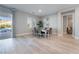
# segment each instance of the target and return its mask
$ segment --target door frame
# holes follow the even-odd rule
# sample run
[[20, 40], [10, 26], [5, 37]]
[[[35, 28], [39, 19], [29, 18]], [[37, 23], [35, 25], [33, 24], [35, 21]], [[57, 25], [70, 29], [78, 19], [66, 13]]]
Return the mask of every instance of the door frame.
[[[75, 25], [74, 20], [75, 16], [74, 18], [74, 12], [70, 12], [72, 13], [68, 13], [62, 14], [62, 30], [63, 30], [63, 16], [73, 15], [72, 16], [72, 37], [76, 36], [75, 35], [75, 28], [74, 23]], [[67, 17], [67, 19], [68, 19], [68, 18]], [[68, 20], [67, 21], [68, 23]], [[64, 33], [63, 34], [64, 36]], [[62, 31], [62, 32], [63, 32], [63, 31]]]

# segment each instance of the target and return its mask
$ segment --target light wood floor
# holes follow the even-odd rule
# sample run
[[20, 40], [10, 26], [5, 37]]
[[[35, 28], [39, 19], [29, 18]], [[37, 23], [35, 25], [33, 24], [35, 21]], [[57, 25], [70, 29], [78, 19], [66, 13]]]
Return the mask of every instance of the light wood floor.
[[15, 39], [7, 39], [3, 41], [2, 40], [0, 41], [1, 43], [2, 41], [2, 45], [0, 42], [0, 47], [2, 47], [0, 49], [0, 53], [5, 53], [8, 54], [6, 53], [12, 54], [16, 54], [14, 53], [19, 54], [73, 54], [71, 53], [75, 54], [73, 53], [79, 53], [79, 40], [73, 38], [69, 35], [66, 35], [62, 37], [54, 36], [53, 35], [47, 38], [40, 38], [29, 35], [30, 36], [25, 36], [19, 37]]

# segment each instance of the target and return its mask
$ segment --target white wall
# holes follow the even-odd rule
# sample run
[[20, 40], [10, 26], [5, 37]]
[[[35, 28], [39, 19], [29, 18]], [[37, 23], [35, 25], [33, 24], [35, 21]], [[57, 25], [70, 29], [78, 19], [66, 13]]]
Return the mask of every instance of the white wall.
[[75, 36], [78, 40], [79, 38], [79, 7], [75, 8]]
[[58, 26], [57, 21], [57, 15], [53, 15], [49, 17], [49, 26], [55, 29], [57, 29], [57, 24]]
[[[35, 16], [30, 15], [24, 12], [18, 11], [16, 11], [15, 16], [15, 21], [16, 19], [15, 23], [16, 21], [15, 25], [16, 29], [14, 30], [16, 30], [16, 34], [21, 34], [28, 33], [32, 32], [32, 28], [31, 30], [28, 26], [32, 27], [30, 26], [33, 25], [31, 21], [34, 20], [34, 22], [37, 20]], [[26, 23], [29, 22], [30, 22], [30, 24]], [[30, 21], [27, 21], [28, 20]]]
[[57, 16], [58, 15], [57, 21], [58, 19], [58, 36], [62, 36], [63, 32], [62, 26], [63, 27], [62, 23], [61, 12], [58, 12]]
[[[47, 24], [49, 24], [47, 25], [53, 29], [53, 32], [57, 32], [58, 30], [57, 31], [58, 27], [58, 22], [57, 18], [58, 18], [57, 14], [56, 14], [49, 16], [45, 17], [43, 21], [44, 23], [44, 27], [47, 27], [46, 23]], [[48, 22], [47, 20], [48, 18]]]

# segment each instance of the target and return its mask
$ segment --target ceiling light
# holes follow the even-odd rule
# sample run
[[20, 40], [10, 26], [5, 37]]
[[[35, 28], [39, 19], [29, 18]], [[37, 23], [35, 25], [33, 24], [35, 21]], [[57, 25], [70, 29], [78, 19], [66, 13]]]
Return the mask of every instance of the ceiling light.
[[43, 11], [40, 9], [37, 11], [40, 13]]

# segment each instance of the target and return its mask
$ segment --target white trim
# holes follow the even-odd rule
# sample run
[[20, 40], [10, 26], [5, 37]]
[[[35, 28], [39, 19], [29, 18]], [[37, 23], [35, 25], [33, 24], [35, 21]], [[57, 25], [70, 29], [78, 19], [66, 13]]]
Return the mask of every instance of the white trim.
[[[9, 39], [15, 39], [13, 38], [6, 38]], [[5, 39], [4, 38], [4, 40], [5, 40]]]
[[75, 8], [65, 8], [67, 9], [62, 9], [58, 12], [62, 12], [60, 13], [70, 11], [72, 10], [75, 10]]
[[76, 38], [78, 41], [79, 37], [75, 36], [75, 40]]
[[33, 33], [19, 33], [21, 34], [16, 34], [16, 36], [20, 36], [29, 35]]
[[58, 36], [63, 36], [63, 34], [58, 34]]

